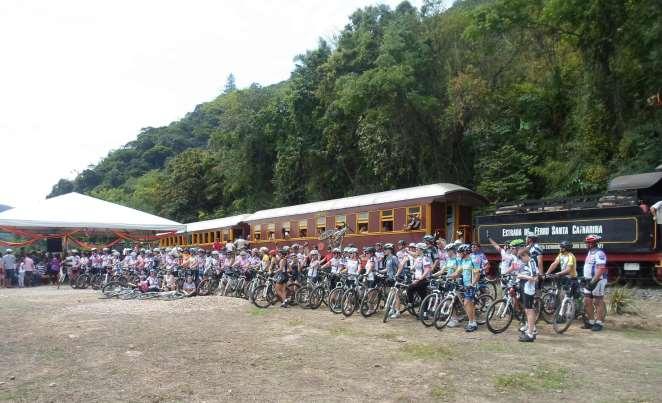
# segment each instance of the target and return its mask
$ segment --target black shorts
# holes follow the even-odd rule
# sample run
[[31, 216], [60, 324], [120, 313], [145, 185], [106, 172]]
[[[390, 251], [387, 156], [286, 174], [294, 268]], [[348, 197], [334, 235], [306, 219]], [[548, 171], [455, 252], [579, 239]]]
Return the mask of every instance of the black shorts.
[[288, 279], [288, 276], [284, 273], [280, 272], [276, 274], [274, 279], [277, 284], [283, 284], [287, 283]]
[[534, 309], [534, 302], [535, 296], [533, 295], [529, 295], [523, 292], [522, 291], [521, 296], [522, 303], [525, 309]]

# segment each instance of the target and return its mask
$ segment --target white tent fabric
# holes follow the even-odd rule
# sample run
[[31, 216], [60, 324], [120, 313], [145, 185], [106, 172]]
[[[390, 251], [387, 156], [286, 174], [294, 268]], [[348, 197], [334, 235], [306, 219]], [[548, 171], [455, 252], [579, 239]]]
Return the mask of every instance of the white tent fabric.
[[43, 200], [33, 204], [14, 208], [0, 213], [0, 226], [27, 228], [79, 228], [102, 229], [115, 229], [149, 231], [176, 231], [186, 229], [185, 225], [161, 217], [78, 193], [74, 192]]

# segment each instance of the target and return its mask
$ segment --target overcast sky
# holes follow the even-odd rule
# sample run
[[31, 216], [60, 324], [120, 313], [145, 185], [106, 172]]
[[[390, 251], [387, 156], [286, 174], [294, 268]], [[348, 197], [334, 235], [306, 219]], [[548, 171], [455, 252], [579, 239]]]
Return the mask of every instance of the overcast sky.
[[[370, 0], [211, 0], [207, 1], [123, 0], [92, 1], [88, 0], [1, 0], [0, 5], [0, 127], [1, 204], [20, 205], [46, 196], [55, 182], [62, 177], [73, 178], [76, 173], [97, 162], [110, 151], [135, 138], [141, 128], [162, 126], [181, 118], [198, 104], [212, 99], [220, 93], [229, 73], [234, 73], [240, 89], [254, 82], [266, 85], [287, 79], [293, 67], [293, 57], [316, 46], [319, 37], [329, 38], [344, 27], [351, 12], [360, 7], [378, 3]], [[400, 0], [380, 1], [394, 7]], [[423, 0], [412, 0], [412, 4], [419, 7]]]

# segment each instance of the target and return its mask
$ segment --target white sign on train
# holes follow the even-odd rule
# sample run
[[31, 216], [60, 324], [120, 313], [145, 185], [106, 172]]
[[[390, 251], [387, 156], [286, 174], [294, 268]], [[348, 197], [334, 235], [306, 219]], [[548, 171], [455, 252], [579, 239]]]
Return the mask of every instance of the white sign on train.
[[540, 236], [557, 235], [580, 234], [603, 234], [603, 225], [577, 225], [561, 226], [551, 225], [553, 226], [540, 227], [536, 226], [532, 228], [502, 228], [502, 237], [520, 237], [532, 235]]

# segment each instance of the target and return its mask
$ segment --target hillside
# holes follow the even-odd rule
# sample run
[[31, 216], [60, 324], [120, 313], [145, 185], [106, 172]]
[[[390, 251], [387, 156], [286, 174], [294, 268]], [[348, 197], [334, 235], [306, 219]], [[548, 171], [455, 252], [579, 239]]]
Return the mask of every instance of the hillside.
[[662, 109], [648, 99], [662, 91], [662, 10], [656, 0], [629, 1], [623, 0], [495, 0], [491, 1], [459, 1], [445, 12], [428, 0], [420, 11], [404, 2], [393, 10], [383, 5], [355, 11], [333, 44], [320, 40], [318, 47], [300, 55], [290, 79], [280, 84], [236, 90], [232, 84], [215, 100], [200, 105], [184, 118], [165, 127], [143, 129], [136, 138], [72, 180], [61, 179], [54, 187], [51, 196], [75, 190], [182, 221], [191, 221], [270, 207], [448, 180], [473, 188], [495, 201], [548, 196], [577, 195], [602, 191], [611, 176], [654, 169], [662, 154]]

